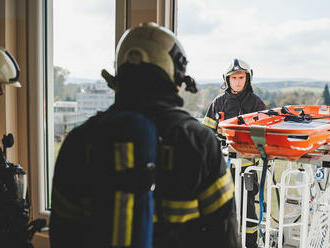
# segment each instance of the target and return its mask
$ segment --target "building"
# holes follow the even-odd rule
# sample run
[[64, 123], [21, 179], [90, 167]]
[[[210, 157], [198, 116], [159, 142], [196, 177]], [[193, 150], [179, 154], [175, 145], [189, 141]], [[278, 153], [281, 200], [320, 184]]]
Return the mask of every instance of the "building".
[[81, 90], [82, 91], [76, 94], [77, 108], [77, 112], [80, 113], [86, 114], [88, 117], [93, 115], [98, 111], [103, 111], [107, 109], [110, 105], [114, 103], [114, 91], [109, 88], [108, 87], [104, 82], [98, 82], [94, 84], [92, 84]]
[[54, 103], [54, 132], [55, 140], [57, 141], [61, 141], [63, 136], [65, 135], [75, 127], [81, 125], [88, 117], [87, 115], [83, 113], [79, 113], [77, 110], [77, 102], [69, 101], [58, 101]]

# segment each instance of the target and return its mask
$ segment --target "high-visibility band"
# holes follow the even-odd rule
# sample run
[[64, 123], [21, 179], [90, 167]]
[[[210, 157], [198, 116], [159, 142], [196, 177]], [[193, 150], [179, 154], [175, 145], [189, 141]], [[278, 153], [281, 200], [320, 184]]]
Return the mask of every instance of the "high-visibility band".
[[132, 142], [129, 142], [125, 143], [115, 143], [115, 169], [116, 171], [120, 171], [129, 168], [133, 168], [134, 166], [134, 145]]
[[174, 152], [174, 148], [173, 146], [165, 145], [161, 145], [160, 154], [160, 167], [165, 170], [171, 171], [173, 168]]
[[[126, 247], [131, 245], [132, 237], [133, 214], [134, 210], [134, 194], [120, 191], [116, 191], [114, 197], [114, 208], [112, 246], [117, 246]], [[130, 168], [134, 168], [134, 145], [131, 141], [126, 143], [115, 143], [115, 171], [121, 171]]]
[[117, 246], [126, 247], [131, 245], [132, 233], [133, 218], [134, 204], [134, 194], [130, 193], [126, 193], [119, 191], [115, 192], [114, 212], [113, 233], [112, 242], [112, 246]]
[[207, 189], [199, 195], [199, 201], [201, 212], [205, 215], [209, 214], [214, 212], [220, 208], [228, 201], [233, 198], [234, 188], [231, 173], [229, 169], [227, 169], [225, 174], [221, 177], [213, 184]]
[[252, 227], [246, 227], [246, 233], [248, 234], [252, 234], [258, 231], [258, 226], [254, 226]]
[[202, 124], [203, 124], [213, 129], [216, 129], [217, 125], [217, 122], [209, 117], [205, 117], [202, 122]]
[[[247, 159], [242, 159], [241, 162], [241, 167], [245, 167], [249, 166], [254, 165], [253, 161], [251, 161]], [[235, 164], [233, 164], [232, 168], [235, 168]]]
[[199, 211], [198, 204], [198, 200], [188, 201], [178, 201], [162, 200], [161, 204], [162, 206], [162, 214], [165, 220], [169, 221], [171, 223], [183, 223], [192, 219], [198, 218], [200, 216]]
[[73, 219], [77, 218], [81, 218], [82, 215], [86, 216], [90, 216], [91, 212], [86, 208], [79, 205], [73, 203], [66, 197], [58, 191], [54, 185], [53, 190], [53, 194], [52, 209], [59, 217]]

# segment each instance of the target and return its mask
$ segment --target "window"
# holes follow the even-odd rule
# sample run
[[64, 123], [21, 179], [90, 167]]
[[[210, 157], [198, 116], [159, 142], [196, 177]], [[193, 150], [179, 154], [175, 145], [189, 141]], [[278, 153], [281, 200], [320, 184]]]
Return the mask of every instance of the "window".
[[29, 155], [31, 191], [33, 209], [32, 218], [48, 217], [50, 205], [51, 180], [57, 153], [63, 140], [68, 132], [99, 110], [103, 110], [109, 106], [114, 99], [101, 77], [100, 72], [104, 68], [113, 74], [115, 44], [128, 26], [133, 25], [140, 21], [141, 8], [148, 8], [146, 17], [147, 21], [153, 20], [159, 13], [159, 20], [171, 27], [170, 9], [174, 6], [166, 0], [159, 1], [158, 12], [155, 7], [150, 8], [148, 1], [142, 0], [133, 4], [128, 0], [37, 0], [27, 2], [28, 28], [28, 59], [29, 103], [28, 107], [29, 125]]
[[[222, 82], [222, 74], [229, 64], [232, 58], [238, 57], [246, 61], [254, 71], [253, 88], [263, 99], [269, 108], [276, 105], [297, 104], [323, 104], [321, 93], [330, 76], [328, 68], [330, 55], [330, 19], [328, 14], [330, 10], [329, 2], [321, 0], [315, 2], [294, 0], [289, 2], [283, 0], [270, 2], [260, 1], [221, 1], [211, 0], [205, 1], [191, 0], [179, 0], [178, 5], [178, 16], [177, 20], [178, 36], [184, 47], [187, 54], [188, 63], [188, 72], [195, 78], [200, 87], [201, 93], [194, 98], [185, 94], [186, 106], [192, 113], [198, 117], [204, 116], [207, 106], [219, 92], [219, 87]], [[303, 88], [303, 91], [298, 91], [298, 88]], [[292, 95], [292, 91], [298, 92]]]
[[[48, 160], [47, 166], [48, 176], [47, 186], [48, 190], [48, 209], [50, 206], [50, 200], [51, 180], [53, 173], [54, 164], [60, 147], [67, 134], [75, 127], [80, 125], [98, 111], [103, 111], [114, 102], [114, 94], [112, 90], [107, 87], [106, 83], [101, 77], [101, 71], [104, 67], [113, 74], [113, 68], [115, 49], [115, 1], [101, 0], [90, 1], [88, 0], [57, 0], [52, 2], [53, 20], [52, 18], [53, 34], [52, 47], [47, 45], [48, 53], [53, 55], [53, 63], [48, 64], [48, 71], [53, 72], [48, 75], [47, 82], [47, 87], [53, 89], [53, 96], [48, 97], [47, 106]], [[54, 112], [56, 106], [63, 110]], [[48, 91], [50, 95], [52, 93], [49, 89]], [[103, 96], [111, 96], [106, 98]]]
[[101, 70], [106, 69], [113, 74], [113, 69], [115, 49], [116, 21], [115, 17], [116, 7], [119, 14], [119, 18], [123, 18], [125, 4], [116, 5], [116, 0], [98, 0], [39, 0], [28, 2], [29, 26], [29, 82], [35, 82], [29, 85], [29, 99], [30, 151], [31, 175], [33, 211], [33, 218], [47, 216], [47, 211], [50, 207], [50, 200], [51, 184], [55, 160], [61, 144], [67, 133], [75, 127], [83, 123], [86, 119], [100, 110], [105, 110], [114, 100], [114, 96], [101, 77]]

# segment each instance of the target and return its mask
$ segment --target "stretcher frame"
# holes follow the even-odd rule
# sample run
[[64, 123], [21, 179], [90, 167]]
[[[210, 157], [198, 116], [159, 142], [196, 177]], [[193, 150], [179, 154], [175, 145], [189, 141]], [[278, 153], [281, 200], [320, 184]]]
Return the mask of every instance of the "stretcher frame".
[[[316, 161], [302, 160], [297, 162], [302, 164], [302, 169], [293, 168], [291, 161], [287, 161], [288, 165], [286, 170], [282, 172], [281, 179], [279, 183], [274, 184], [272, 180], [275, 167], [275, 160], [270, 160], [265, 185], [267, 185], [267, 189], [265, 192], [268, 202], [264, 216], [266, 218], [261, 221], [260, 225], [265, 235], [263, 248], [276, 247], [282, 248], [286, 245], [292, 245], [289, 247], [310, 248], [329, 248], [329, 235], [330, 217], [329, 219], [330, 206], [329, 202], [330, 198], [330, 191], [328, 185], [325, 185], [325, 189], [314, 202], [314, 211], [311, 210], [310, 193], [311, 186], [316, 179], [313, 173], [314, 169], [317, 164], [329, 164], [329, 157], [325, 155], [324, 160], [320, 159]], [[239, 154], [231, 151], [228, 155], [231, 163], [235, 164], [235, 198], [237, 213], [238, 230], [242, 237], [242, 247], [245, 248], [246, 238], [246, 226], [247, 222], [259, 223], [259, 221], [247, 218], [247, 191], [244, 185], [244, 174], [250, 172], [251, 170], [262, 171], [262, 166], [250, 166], [241, 174], [241, 158]], [[300, 190], [301, 194], [298, 200], [301, 203], [297, 207], [300, 212], [301, 218], [297, 223], [287, 223], [285, 216], [286, 202], [289, 196], [288, 189], [295, 189]], [[277, 228], [271, 228], [271, 209], [272, 189], [278, 188], [280, 192], [279, 221]], [[302, 179], [300, 185], [294, 185], [290, 184], [290, 176], [299, 174]], [[318, 237], [317, 230], [321, 224], [326, 227], [321, 234], [322, 237]], [[292, 230], [300, 228], [299, 236]], [[242, 217], [241, 216], [241, 202], [243, 201]], [[243, 195], [241, 195], [241, 186], [243, 183]], [[319, 212], [321, 206], [324, 213]], [[284, 243], [283, 240], [284, 235], [286, 239]]]

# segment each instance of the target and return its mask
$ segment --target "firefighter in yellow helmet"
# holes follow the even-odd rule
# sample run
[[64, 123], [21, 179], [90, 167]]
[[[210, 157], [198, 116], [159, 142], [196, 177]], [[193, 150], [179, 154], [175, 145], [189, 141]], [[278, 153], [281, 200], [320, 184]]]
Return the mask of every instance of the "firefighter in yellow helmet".
[[[230, 171], [227, 169], [216, 138], [211, 130], [202, 125], [182, 108], [183, 100], [178, 94], [179, 87], [185, 82], [185, 89], [193, 93], [197, 91], [194, 80], [186, 74], [187, 58], [182, 46], [172, 32], [153, 23], [144, 23], [125, 32], [121, 38], [116, 49], [116, 59], [115, 64], [116, 76], [112, 76], [104, 70], [102, 74], [116, 92], [114, 104], [106, 111], [90, 119], [86, 123], [70, 132], [66, 139], [57, 159], [53, 181], [52, 207], [50, 236], [52, 247], [63, 247], [70, 244], [76, 247], [86, 247], [92, 233], [97, 233], [99, 238], [93, 240], [95, 247], [113, 247], [113, 224], [110, 210], [100, 214], [99, 223], [100, 230], [91, 230], [86, 225], [92, 222], [91, 218], [93, 209], [93, 185], [99, 185], [108, 179], [104, 172], [94, 177], [95, 173], [89, 173], [98, 165], [91, 163], [89, 150], [93, 150], [93, 142], [103, 140], [97, 133], [99, 123], [121, 111], [135, 112], [143, 115], [155, 123], [159, 137], [154, 198], [155, 205], [153, 247], [191, 248], [196, 247], [238, 247], [237, 223], [233, 195], [234, 189]], [[106, 199], [112, 199], [111, 186], [106, 186], [101, 195]], [[124, 247], [137, 247], [128, 242]], [[106, 132], [116, 133], [115, 129]], [[144, 181], [143, 176], [139, 180]], [[109, 167], [113, 166], [110, 162]]]
[[21, 85], [18, 81], [20, 70], [18, 65], [16, 61], [7, 50], [1, 47], [0, 48], [0, 95], [4, 94], [3, 93], [3, 90], [2, 85], [8, 85], [16, 87], [21, 87]]

